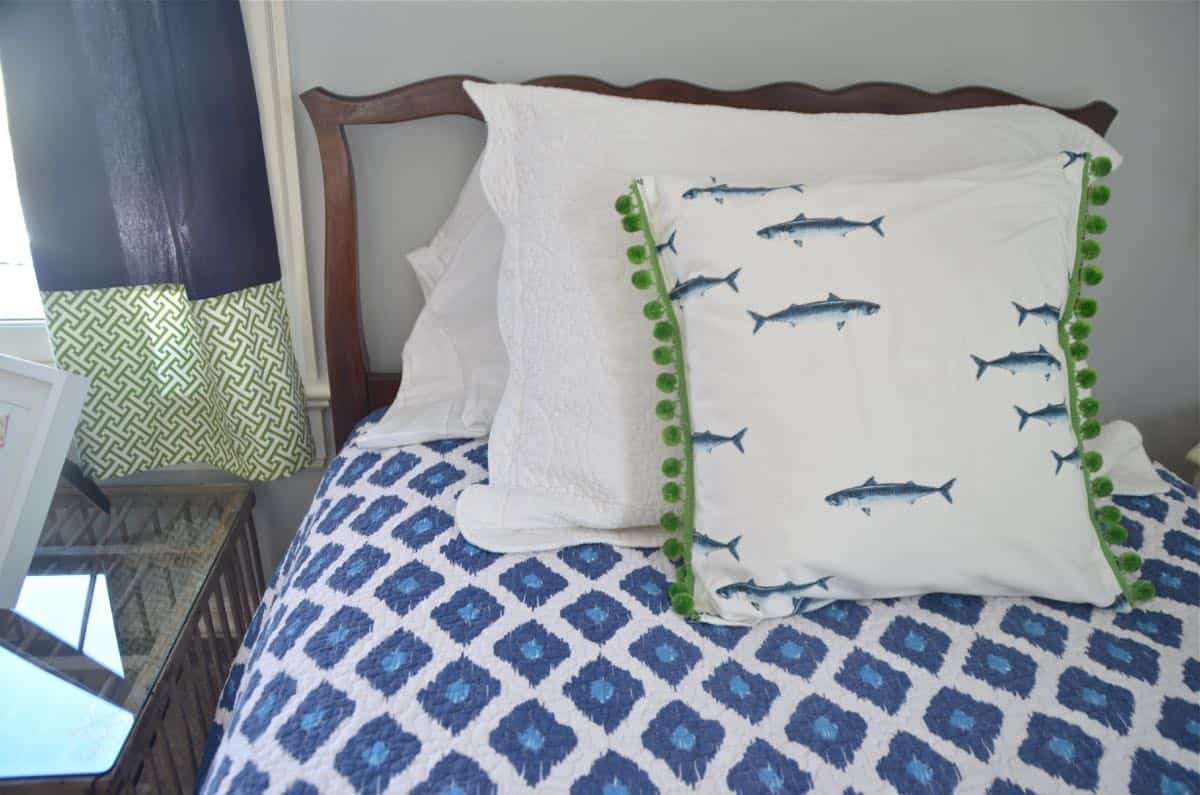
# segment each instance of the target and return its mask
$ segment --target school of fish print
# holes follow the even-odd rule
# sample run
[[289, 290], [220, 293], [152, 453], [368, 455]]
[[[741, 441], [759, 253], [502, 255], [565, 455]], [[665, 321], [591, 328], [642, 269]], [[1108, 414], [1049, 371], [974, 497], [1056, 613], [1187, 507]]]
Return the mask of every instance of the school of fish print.
[[[844, 298], [830, 291], [825, 299], [792, 304], [775, 311], [745, 310], [753, 323], [750, 335], [757, 335], [769, 324], [786, 325], [794, 329], [804, 324], [831, 323], [840, 333], [852, 317], [871, 317], [881, 310], [880, 304], [864, 298]], [[823, 499], [830, 508], [856, 507], [869, 517], [874, 507], [890, 504], [912, 505], [930, 495], [939, 495], [952, 506], [952, 490], [958, 478], [952, 477], [940, 485], [923, 485], [910, 480], [903, 482], [880, 482], [872, 475], [860, 484], [832, 492]], [[765, 241], [783, 239], [802, 249], [805, 241], [820, 237], [847, 237], [850, 233], [869, 229], [884, 239], [884, 214], [870, 220], [856, 220], [843, 217], [808, 217], [803, 211], [792, 218], [757, 229], [754, 235]], [[815, 587], [827, 591], [831, 575], [803, 583], [786, 582], [768, 587], [751, 580], [723, 585], [714, 591], [721, 599], [746, 598], [758, 609], [771, 597], [790, 598], [792, 616], [818, 605], [818, 600], [805, 594]], [[992, 369], [1007, 370], [1011, 375], [1035, 374], [1047, 380], [1062, 369], [1062, 362], [1041, 343], [1036, 350], [1013, 351], [990, 359], [972, 354], [978, 382]], [[720, 206], [727, 201], [758, 198], [779, 191], [805, 192], [802, 184], [774, 186], [735, 186], [713, 180], [710, 186], [688, 188], [682, 195], [683, 200], [711, 199]], [[698, 275], [676, 283], [668, 295], [671, 301], [683, 306], [721, 286], [739, 294], [738, 278], [743, 268], [738, 266], [723, 276]], [[1033, 419], [1050, 426], [1071, 421], [1065, 402], [1029, 409], [1015, 404], [1018, 433]], [[728, 444], [744, 455], [743, 440], [747, 427], [730, 436], [703, 430], [692, 435], [693, 448], [706, 454]], [[1029, 307], [1013, 299], [1019, 328], [1032, 319], [1047, 325], [1058, 325], [1062, 308], [1048, 303]], [[723, 551], [739, 562], [740, 534], [726, 542], [694, 530], [692, 547], [706, 557]], [[1080, 451], [1078, 447], [1064, 454], [1051, 450], [1056, 476], [1067, 464], [1079, 465]], [[656, 246], [656, 254], [678, 254], [674, 230], [665, 243]], [[1064, 169], [1079, 161], [1086, 163], [1087, 153], [1063, 152], [1068, 157]]]

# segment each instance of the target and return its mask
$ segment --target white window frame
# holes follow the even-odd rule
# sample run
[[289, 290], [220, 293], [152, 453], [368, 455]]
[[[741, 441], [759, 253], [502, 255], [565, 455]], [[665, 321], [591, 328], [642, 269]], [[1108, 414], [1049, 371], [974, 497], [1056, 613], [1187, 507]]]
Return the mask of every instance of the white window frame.
[[0, 319], [0, 352], [42, 364], [53, 364], [53, 355], [46, 320], [8, 320]]

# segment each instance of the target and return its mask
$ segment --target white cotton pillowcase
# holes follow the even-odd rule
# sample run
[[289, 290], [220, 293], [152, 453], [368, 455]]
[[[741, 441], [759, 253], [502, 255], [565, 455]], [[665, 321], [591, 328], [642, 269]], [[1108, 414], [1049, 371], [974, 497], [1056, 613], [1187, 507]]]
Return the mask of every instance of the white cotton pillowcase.
[[457, 522], [471, 542], [495, 551], [531, 551], [593, 541], [638, 546], [659, 544], [661, 439], [653, 410], [656, 397], [641, 308], [629, 294], [627, 265], [619, 256], [627, 244], [611, 205], [638, 173], [701, 173], [712, 170], [800, 183], [856, 174], [903, 177], [1029, 158], [1067, 148], [1120, 157], [1094, 132], [1050, 110], [1025, 105], [913, 115], [800, 114], [622, 99], [563, 89], [469, 83], [464, 85], [485, 116], [489, 131], [481, 174], [484, 191], [503, 225], [505, 241], [497, 297], [498, 326], [509, 358], [509, 378], [493, 423], [489, 444], [490, 483], [468, 487], [458, 501]]
[[376, 449], [454, 437], [478, 437], [488, 433], [507, 378], [508, 364], [496, 321], [495, 298], [500, 255], [503, 245], [503, 230], [483, 195], [477, 161], [448, 219], [430, 244], [407, 255], [427, 300], [402, 351], [402, 383], [393, 403], [379, 423], [358, 440], [359, 446]]

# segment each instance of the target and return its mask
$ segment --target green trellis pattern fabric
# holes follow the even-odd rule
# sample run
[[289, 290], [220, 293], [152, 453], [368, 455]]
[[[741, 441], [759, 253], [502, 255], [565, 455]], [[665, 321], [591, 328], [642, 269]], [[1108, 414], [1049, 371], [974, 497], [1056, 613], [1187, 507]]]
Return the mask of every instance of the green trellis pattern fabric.
[[57, 362], [62, 368], [88, 376], [92, 382], [76, 437], [82, 465], [93, 478], [110, 478], [175, 464], [205, 463], [249, 480], [268, 480], [288, 476], [311, 462], [315, 449], [305, 410], [304, 396], [291, 344], [286, 306], [278, 281], [197, 301], [189, 301], [183, 286], [162, 284], [92, 290], [44, 292], [42, 296]]

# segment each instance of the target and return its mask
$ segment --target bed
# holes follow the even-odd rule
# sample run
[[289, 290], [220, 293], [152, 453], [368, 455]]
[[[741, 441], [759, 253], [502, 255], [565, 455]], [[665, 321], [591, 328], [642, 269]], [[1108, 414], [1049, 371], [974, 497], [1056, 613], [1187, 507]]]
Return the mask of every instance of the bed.
[[[453, 506], [461, 490], [488, 477], [484, 439], [450, 439], [383, 451], [362, 449], [355, 441], [394, 395], [399, 376], [369, 373], [358, 308], [353, 181], [345, 124], [390, 123], [447, 113], [478, 116], [456, 78], [442, 78], [367, 98], [339, 97], [317, 89], [303, 96], [317, 129], [325, 174], [328, 353], [335, 433], [341, 446], [254, 619], [225, 688], [206, 752], [206, 792], [548, 792], [599, 793], [701, 792], [778, 793], [863, 791], [1011, 793], [1065, 791], [1199, 792], [1200, 714], [1200, 504], [1192, 487], [1162, 468], [1163, 496], [1111, 496], [1160, 596], [1145, 609], [1124, 613], [1042, 600], [992, 599], [944, 594], [869, 602], [835, 602], [813, 613], [745, 628], [688, 622], [671, 612], [667, 597], [669, 564], [660, 552], [591, 544], [541, 554], [496, 555], [469, 544], [456, 529]], [[664, 80], [623, 89], [581, 78], [548, 78], [539, 82], [642, 97], [781, 109], [907, 112], [1025, 101], [987, 88], [931, 94], [879, 83], [831, 93], [789, 83], [729, 94]], [[1063, 112], [1103, 133], [1116, 111], [1102, 102]]]

